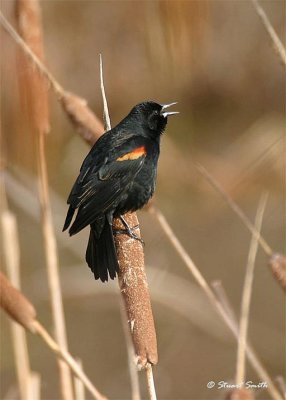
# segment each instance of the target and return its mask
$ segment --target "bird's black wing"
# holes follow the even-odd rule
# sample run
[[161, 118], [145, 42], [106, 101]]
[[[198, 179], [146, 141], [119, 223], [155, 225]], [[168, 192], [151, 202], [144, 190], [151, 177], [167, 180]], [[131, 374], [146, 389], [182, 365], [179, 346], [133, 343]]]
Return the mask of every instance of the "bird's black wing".
[[130, 140], [117, 147], [116, 151], [112, 150], [109, 155], [106, 156], [104, 161], [100, 167], [95, 163], [85, 164], [85, 168], [82, 168], [80, 174], [68, 199], [70, 206], [64, 227], [64, 231], [70, 225], [72, 217], [76, 209], [79, 209], [75, 220], [70, 229], [70, 234], [75, 234], [88, 225], [93, 223], [100, 216], [114, 210], [120, 201], [121, 197], [142, 167], [146, 156], [146, 148], [144, 138], [137, 137]]

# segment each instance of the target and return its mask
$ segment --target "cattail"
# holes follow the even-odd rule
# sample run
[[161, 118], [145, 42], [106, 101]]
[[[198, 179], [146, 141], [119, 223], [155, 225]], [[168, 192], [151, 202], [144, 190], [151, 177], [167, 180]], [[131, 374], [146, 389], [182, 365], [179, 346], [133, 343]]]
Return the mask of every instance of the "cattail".
[[272, 271], [274, 277], [277, 281], [284, 291], [286, 291], [286, 258], [283, 254], [276, 253], [271, 256], [271, 257], [269, 261], [269, 265]]
[[[139, 369], [145, 368], [147, 363], [156, 364], [158, 360], [156, 335], [148, 287], [147, 279], [144, 266], [144, 254], [142, 248], [142, 244], [138, 241], [128, 237], [127, 235], [116, 235], [115, 240], [117, 249], [119, 264], [119, 285], [124, 301], [127, 314], [129, 327], [135, 349], [136, 363]], [[138, 226], [138, 220], [135, 213], [129, 213], [124, 217], [130, 227]], [[120, 219], [115, 219], [113, 226], [115, 230], [125, 229]], [[139, 237], [140, 233], [138, 228], [136, 233]]]
[[33, 326], [36, 317], [36, 313], [35, 309], [28, 299], [17, 289], [11, 285], [9, 281], [1, 271], [0, 274], [0, 305], [13, 319], [31, 332], [34, 332], [34, 326]]
[[[33, 128], [42, 133], [47, 133], [49, 130], [48, 90], [47, 86], [41, 75], [36, 72], [33, 68], [21, 54], [21, 62], [18, 63], [19, 68], [18, 72], [18, 76], [20, 79], [20, 95], [26, 97], [28, 108], [28, 114], [33, 124]], [[33, 51], [39, 59], [44, 60], [43, 37], [40, 7], [38, 1], [39, 0], [17, 0], [15, 4], [15, 10], [17, 23], [20, 34], [26, 43]]]

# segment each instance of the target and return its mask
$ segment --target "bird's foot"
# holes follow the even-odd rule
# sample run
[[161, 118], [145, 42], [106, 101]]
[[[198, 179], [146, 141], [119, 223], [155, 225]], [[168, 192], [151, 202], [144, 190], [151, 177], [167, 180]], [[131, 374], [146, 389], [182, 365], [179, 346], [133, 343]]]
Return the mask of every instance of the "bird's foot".
[[140, 242], [144, 247], [145, 243], [143, 239], [142, 239], [134, 233], [134, 229], [135, 230], [139, 228], [139, 225], [133, 226], [135, 227], [130, 227], [125, 219], [121, 216], [120, 215], [120, 219], [125, 228], [126, 229], [113, 229], [114, 234], [125, 234], [134, 239], [140, 241]]

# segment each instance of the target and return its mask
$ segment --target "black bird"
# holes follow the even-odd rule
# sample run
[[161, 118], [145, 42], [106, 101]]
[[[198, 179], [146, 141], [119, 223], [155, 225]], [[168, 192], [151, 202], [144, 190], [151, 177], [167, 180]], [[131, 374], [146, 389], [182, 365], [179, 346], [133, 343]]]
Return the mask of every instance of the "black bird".
[[150, 101], [137, 104], [124, 119], [116, 126], [102, 135], [91, 149], [81, 166], [80, 173], [72, 189], [67, 201], [69, 205], [63, 231], [69, 227], [76, 210], [77, 214], [69, 230], [69, 234], [74, 235], [90, 224], [90, 234], [86, 254], [86, 260], [96, 279], [103, 281], [108, 281], [108, 272], [111, 279], [114, 279], [118, 270], [118, 263], [113, 235], [112, 222], [114, 217], [120, 217], [126, 228], [126, 233], [136, 238], [132, 231], [125, 222], [123, 216], [126, 212], [135, 211], [143, 207], [153, 195], [155, 188], [161, 135], [166, 127], [168, 116], [177, 113], [165, 111], [168, 107], [177, 103], [163, 105]]

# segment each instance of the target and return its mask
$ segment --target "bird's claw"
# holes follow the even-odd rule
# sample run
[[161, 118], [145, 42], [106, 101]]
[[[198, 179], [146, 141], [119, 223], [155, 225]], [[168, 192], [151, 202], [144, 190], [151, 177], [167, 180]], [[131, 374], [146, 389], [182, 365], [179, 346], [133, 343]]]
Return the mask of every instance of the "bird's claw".
[[134, 231], [135, 230], [139, 228], [139, 224], [135, 225], [134, 227], [130, 227], [127, 223], [123, 217], [120, 218], [122, 223], [125, 227], [125, 229], [113, 229], [113, 232], [115, 235], [120, 234], [125, 234], [132, 238], [132, 239], [137, 240], [144, 246], [145, 246], [145, 244], [144, 240], [135, 234]]

